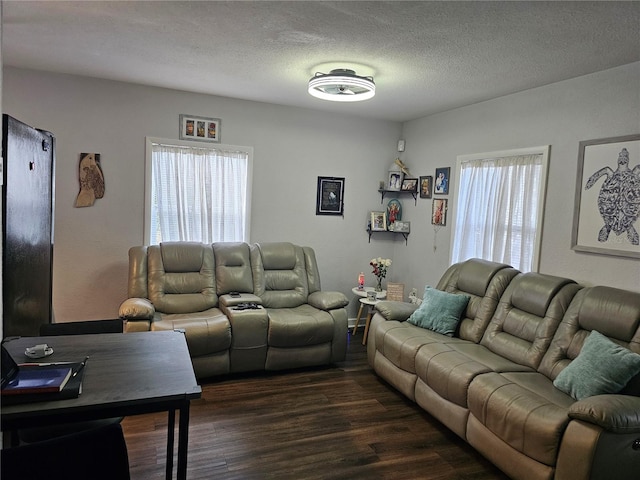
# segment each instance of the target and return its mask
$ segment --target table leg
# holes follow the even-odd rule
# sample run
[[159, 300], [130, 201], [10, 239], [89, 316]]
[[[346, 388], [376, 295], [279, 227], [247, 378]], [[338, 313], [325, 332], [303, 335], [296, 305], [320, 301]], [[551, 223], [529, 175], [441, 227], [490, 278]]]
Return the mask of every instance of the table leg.
[[177, 479], [180, 480], [186, 480], [187, 474], [187, 464], [188, 442], [189, 418], [190, 402], [186, 400], [180, 410], [179, 427], [178, 454]]
[[369, 311], [367, 316], [366, 321], [363, 339], [362, 341], [362, 345], [366, 345], [367, 341], [368, 333], [372, 316], [374, 311], [374, 307], [371, 307]]
[[360, 305], [357, 316], [354, 328], [353, 327], [352, 335], [354, 335], [355, 336], [359, 322], [362, 312], [364, 305], [365, 304], [360, 303]]
[[173, 462], [174, 446], [175, 424], [175, 410], [172, 409], [168, 411], [168, 427], [167, 431], [166, 474], [165, 473], [166, 480], [172, 480], [173, 476]]

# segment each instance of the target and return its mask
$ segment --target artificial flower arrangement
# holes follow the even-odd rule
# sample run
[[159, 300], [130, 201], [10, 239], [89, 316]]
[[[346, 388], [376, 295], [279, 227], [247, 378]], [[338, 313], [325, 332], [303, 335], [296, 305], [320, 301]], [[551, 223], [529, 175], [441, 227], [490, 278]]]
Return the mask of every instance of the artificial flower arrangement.
[[386, 277], [387, 270], [392, 263], [392, 259], [383, 259], [380, 257], [371, 260], [370, 263], [373, 269], [372, 272], [377, 278], [377, 283], [375, 289], [377, 291], [382, 291], [382, 279]]

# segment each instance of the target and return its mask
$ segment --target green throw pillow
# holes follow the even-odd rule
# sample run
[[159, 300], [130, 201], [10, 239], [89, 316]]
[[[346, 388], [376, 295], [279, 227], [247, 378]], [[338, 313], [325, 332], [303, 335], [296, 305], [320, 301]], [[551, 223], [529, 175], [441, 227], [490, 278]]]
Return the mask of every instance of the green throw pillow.
[[633, 352], [613, 342], [605, 336], [594, 330], [590, 333], [577, 357], [566, 367], [562, 370], [553, 383], [556, 388], [570, 395], [577, 400], [600, 394], [610, 394], [619, 392], [636, 374], [640, 373], [640, 355]]
[[426, 285], [422, 302], [418, 309], [409, 317], [407, 321], [412, 324], [424, 328], [449, 336], [453, 336], [461, 317], [470, 299], [469, 295], [453, 294], [439, 290]]

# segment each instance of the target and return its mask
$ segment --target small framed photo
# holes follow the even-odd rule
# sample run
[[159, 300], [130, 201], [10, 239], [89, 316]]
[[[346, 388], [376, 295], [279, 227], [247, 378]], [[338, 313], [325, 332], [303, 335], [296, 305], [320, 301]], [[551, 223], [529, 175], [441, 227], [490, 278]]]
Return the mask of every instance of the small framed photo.
[[449, 193], [450, 169], [449, 167], [436, 168], [435, 180], [435, 184], [434, 193], [436, 194], [445, 195]]
[[396, 221], [394, 225], [394, 231], [400, 233], [410, 233], [410, 222], [408, 221]]
[[432, 216], [431, 223], [434, 225], [446, 226], [447, 207], [448, 201], [447, 199], [434, 199], [432, 203]]
[[417, 192], [418, 180], [418, 178], [404, 178], [402, 182], [401, 189], [402, 191], [413, 192], [413, 193]]
[[421, 198], [428, 198], [426, 199], [432, 198], [433, 176], [419, 176], [419, 189]]
[[318, 177], [317, 182], [317, 192], [316, 215], [344, 215], [344, 200], [343, 202], [345, 177]]
[[404, 174], [400, 171], [390, 171], [388, 181], [387, 190], [392, 191], [400, 191], [402, 185]]
[[180, 139], [202, 141], [216, 143], [220, 143], [221, 125], [221, 120], [217, 118], [211, 118], [194, 116], [192, 115], [180, 114]]
[[370, 231], [387, 231], [387, 218], [386, 211], [370, 211]]

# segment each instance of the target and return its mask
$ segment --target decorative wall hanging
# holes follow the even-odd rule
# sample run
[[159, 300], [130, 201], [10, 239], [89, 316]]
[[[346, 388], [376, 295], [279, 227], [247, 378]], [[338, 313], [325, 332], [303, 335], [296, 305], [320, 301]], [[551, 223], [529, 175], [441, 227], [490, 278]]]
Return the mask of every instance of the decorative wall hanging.
[[221, 120], [217, 118], [200, 117], [191, 115], [183, 114], [179, 115], [180, 121], [180, 139], [187, 140], [193, 140], [216, 143], [220, 143], [221, 131]]
[[392, 199], [388, 202], [387, 209], [387, 215], [388, 229], [392, 229], [392, 225], [397, 221], [402, 219], [402, 206], [401, 202], [397, 199]]
[[423, 198], [428, 198], [426, 199], [432, 198], [433, 176], [419, 176], [420, 193], [420, 197]]
[[638, 217], [640, 213], [640, 134], [579, 142], [579, 149], [572, 240], [572, 250], [619, 256], [640, 258], [640, 239], [638, 231]]
[[344, 215], [344, 187], [345, 177], [318, 177], [317, 184], [317, 192], [316, 215]]
[[79, 174], [80, 190], [75, 202], [75, 207], [85, 207], [92, 206], [96, 199], [103, 198], [105, 191], [105, 186], [104, 177], [100, 163], [100, 154], [96, 153], [81, 153], [79, 165]]
[[432, 218], [431, 222], [433, 225], [446, 226], [446, 220], [448, 199], [434, 199], [432, 203]]
[[450, 167], [445, 167], [441, 168], [437, 168], [435, 175], [435, 184], [434, 193], [444, 195], [449, 193]]

